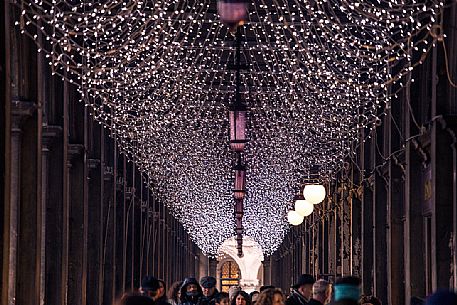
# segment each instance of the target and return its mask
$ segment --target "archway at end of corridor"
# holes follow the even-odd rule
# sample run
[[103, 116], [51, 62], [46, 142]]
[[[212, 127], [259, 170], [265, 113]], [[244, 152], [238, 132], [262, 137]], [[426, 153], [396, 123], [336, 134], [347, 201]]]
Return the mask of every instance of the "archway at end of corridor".
[[256, 290], [263, 284], [263, 272], [262, 263], [264, 258], [262, 249], [258, 243], [248, 236], [243, 237], [243, 257], [238, 257], [236, 248], [237, 244], [235, 237], [232, 237], [226, 240], [220, 247], [218, 251], [217, 280], [218, 288], [222, 291], [228, 291], [230, 286], [240, 286], [244, 291], [249, 292]]

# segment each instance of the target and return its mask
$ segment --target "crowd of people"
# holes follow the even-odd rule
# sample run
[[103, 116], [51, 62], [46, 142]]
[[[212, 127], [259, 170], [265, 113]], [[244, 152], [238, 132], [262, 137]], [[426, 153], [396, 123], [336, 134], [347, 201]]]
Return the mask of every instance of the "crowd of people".
[[[248, 294], [238, 286], [230, 287], [229, 292], [219, 292], [216, 287], [217, 283], [215, 277], [207, 276], [201, 278], [199, 283], [195, 278], [190, 277], [181, 282], [174, 282], [166, 294], [165, 282], [152, 276], [145, 276], [138, 291], [126, 293], [117, 301], [116, 305], [329, 305], [383, 305], [377, 297], [370, 295], [361, 295], [360, 279], [352, 276], [343, 277], [337, 280], [333, 284], [323, 279], [316, 280], [310, 274], [301, 274], [287, 297], [281, 289], [271, 286], [262, 286], [258, 291], [254, 291]], [[431, 305], [457, 305], [457, 294], [448, 290], [440, 290], [424, 300], [414, 297], [414, 304]]]

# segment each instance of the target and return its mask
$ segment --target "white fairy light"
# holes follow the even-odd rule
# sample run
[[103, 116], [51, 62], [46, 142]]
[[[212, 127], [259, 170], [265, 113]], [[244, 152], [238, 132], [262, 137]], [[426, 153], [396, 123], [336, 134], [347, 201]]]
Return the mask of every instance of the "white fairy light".
[[[49, 61], [52, 72], [74, 82], [96, 121], [113, 130], [121, 149], [150, 177], [152, 189], [182, 223], [204, 253], [215, 255], [220, 245], [233, 234], [234, 227], [232, 190], [233, 178], [229, 138], [228, 107], [234, 91], [234, 74], [226, 66], [234, 60], [234, 48], [228, 28], [219, 21], [215, 1], [130, 0], [74, 1], [23, 1], [19, 3], [23, 11], [16, 25], [38, 43], [39, 49]], [[251, 3], [243, 34], [248, 40], [243, 43], [242, 60], [250, 63], [248, 71], [242, 71], [242, 93], [248, 107], [247, 137], [250, 141], [245, 150], [247, 173], [244, 223], [246, 236], [250, 236], [261, 245], [266, 256], [277, 250], [288, 229], [287, 219], [288, 203], [310, 168], [318, 166], [321, 177], [328, 176], [342, 165], [361, 129], [374, 127], [390, 97], [389, 85], [397, 82], [417, 64], [409, 51], [426, 54], [434, 44], [431, 25], [443, 7], [443, 1], [437, 0], [427, 2], [391, 0], [366, 1], [318, 0], [277, 0], [274, 7], [261, 0]], [[35, 36], [37, 30], [43, 33], [43, 42]]]

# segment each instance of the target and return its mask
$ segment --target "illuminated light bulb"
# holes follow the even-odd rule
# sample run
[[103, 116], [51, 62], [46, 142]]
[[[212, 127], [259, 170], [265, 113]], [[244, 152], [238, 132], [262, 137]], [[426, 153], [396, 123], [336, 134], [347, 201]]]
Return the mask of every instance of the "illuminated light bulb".
[[325, 187], [322, 185], [313, 184], [311, 185], [306, 185], [303, 191], [303, 195], [308, 202], [314, 204], [318, 204], [322, 202], [325, 199], [326, 193]]
[[297, 212], [293, 210], [291, 210], [290, 212], [289, 210], [287, 217], [289, 224], [296, 226], [301, 224], [305, 218], [302, 216]]
[[314, 205], [306, 200], [296, 200], [295, 203], [295, 211], [300, 215], [303, 217], [307, 217], [307, 216], [311, 215], [314, 209]]

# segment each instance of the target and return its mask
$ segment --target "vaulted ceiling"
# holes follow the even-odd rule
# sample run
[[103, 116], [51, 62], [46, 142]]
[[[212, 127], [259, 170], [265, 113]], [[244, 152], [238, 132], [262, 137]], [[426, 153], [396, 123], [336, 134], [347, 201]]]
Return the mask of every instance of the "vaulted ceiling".
[[[78, 86], [82, 99], [97, 120], [111, 130], [124, 151], [148, 176], [158, 199], [169, 207], [205, 253], [215, 255], [219, 246], [234, 233], [232, 187], [234, 155], [229, 148], [228, 106], [234, 95], [234, 37], [219, 20], [216, 1], [129, 0], [89, 1], [35, 1], [18, 3], [23, 13], [16, 24], [35, 40], [40, 50], [45, 53], [54, 72]], [[245, 233], [259, 243], [267, 256], [277, 249], [288, 229], [285, 217], [294, 195], [308, 178], [329, 179], [341, 166], [360, 139], [362, 129], [374, 127], [394, 93], [391, 85], [412, 69], [431, 48], [434, 38], [432, 24], [438, 17], [443, 1], [379, 0], [348, 1], [344, 0], [258, 0], [249, 4], [248, 21], [241, 29], [243, 39], [241, 58], [243, 64], [241, 93], [248, 107], [248, 142], [244, 160], [247, 166], [247, 192], [244, 217]]]

